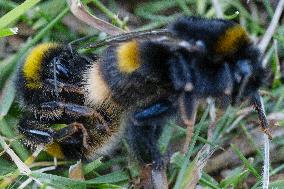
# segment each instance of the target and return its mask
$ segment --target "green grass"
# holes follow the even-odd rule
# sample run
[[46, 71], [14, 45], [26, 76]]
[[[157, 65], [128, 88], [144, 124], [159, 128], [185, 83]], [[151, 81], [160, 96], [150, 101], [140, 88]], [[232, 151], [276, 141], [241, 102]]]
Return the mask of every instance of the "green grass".
[[[16, 131], [18, 120], [21, 113], [16, 100], [14, 81], [16, 70], [30, 48], [39, 43], [47, 41], [57, 41], [66, 43], [87, 35], [96, 34], [98, 39], [105, 38], [96, 29], [85, 26], [79, 28], [77, 19], [70, 16], [70, 11], [64, 1], [52, 0], [41, 1], [37, 0], [28, 0], [21, 4], [11, 0], [0, 1], [0, 119], [0, 134], [19, 158], [29, 166], [32, 172], [29, 176], [20, 172], [7, 153], [0, 146], [0, 188], [17, 188], [31, 177], [35, 180], [25, 187], [31, 188], [41, 182], [43, 188], [49, 186], [55, 188], [127, 188], [129, 184], [138, 180], [139, 168], [135, 161], [129, 161], [127, 144], [122, 140], [118, 152], [111, 158], [100, 158], [90, 162], [83, 162], [82, 170], [85, 180], [81, 181], [72, 179], [67, 176], [70, 165], [75, 165], [76, 161], [58, 160], [57, 169], [43, 172], [38, 171], [54, 165], [53, 158], [42, 151], [34, 160], [30, 151], [22, 143]], [[183, 188], [189, 183], [195, 182], [205, 188], [219, 189], [224, 188], [246, 188], [261, 188], [263, 155], [259, 136], [260, 132], [255, 121], [257, 117], [255, 113], [250, 113], [242, 118], [233, 129], [228, 129], [246, 107], [244, 104], [237, 107], [230, 107], [218, 117], [211, 139], [207, 139], [207, 132], [210, 122], [209, 109], [205, 105], [199, 110], [192, 142], [185, 157], [177, 153], [172, 155], [168, 171], [168, 178], [172, 188], [176, 189]], [[139, 30], [150, 29], [162, 27], [182, 15], [197, 15], [207, 17], [215, 17], [216, 13], [211, 0], [202, 0], [198, 1], [188, 0], [158, 0], [141, 3], [133, 3], [133, 9], [123, 11], [131, 11], [129, 18], [121, 16], [121, 6], [114, 0], [103, 1], [105, 4], [97, 0], [83, 0], [89, 11], [97, 16], [106, 18], [111, 23], [124, 29]], [[260, 40], [265, 32], [273, 16], [275, 8], [268, 0], [259, 1], [256, 5], [252, 0], [248, 6], [239, 0], [219, 0], [223, 13], [227, 19], [233, 19], [241, 23], [256, 41]], [[265, 55], [268, 59], [268, 66], [272, 73], [271, 81], [268, 81], [266, 88], [262, 89], [266, 91], [264, 98], [267, 114], [272, 116], [275, 112], [283, 117], [284, 113], [283, 101], [284, 97], [284, 89], [281, 79], [281, 71], [280, 67], [284, 54], [283, 26], [278, 26], [273, 37], [274, 43], [271, 42]], [[284, 158], [276, 158], [277, 153], [284, 154], [278, 149], [283, 149], [284, 123], [282, 119], [278, 120], [280, 126], [273, 128], [280, 135], [271, 142], [271, 172], [271, 179], [270, 188], [284, 188], [284, 180], [281, 176], [284, 172]], [[166, 153], [169, 146], [173, 148], [180, 144], [180, 139], [185, 138], [185, 130], [171, 122], [166, 127], [160, 139], [160, 150]], [[214, 152], [209, 159], [202, 159], [201, 155], [207, 155], [201, 149], [208, 148]], [[207, 160], [209, 165], [201, 171], [200, 179], [195, 173]], [[10, 28], [19, 27], [19, 34], [12, 33]], [[268, 19], [257, 19], [254, 15], [263, 15], [260, 17]], [[31, 29], [32, 35], [25, 32], [27, 28]]]

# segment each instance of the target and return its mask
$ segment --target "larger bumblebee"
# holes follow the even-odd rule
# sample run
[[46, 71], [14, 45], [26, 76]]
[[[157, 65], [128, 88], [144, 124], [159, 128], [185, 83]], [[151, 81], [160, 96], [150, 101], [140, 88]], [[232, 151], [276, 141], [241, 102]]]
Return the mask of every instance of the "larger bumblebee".
[[[113, 138], [123, 131], [126, 124], [126, 138], [137, 159], [143, 164], [152, 163], [155, 188], [166, 188], [167, 184], [164, 172], [163, 158], [158, 149], [157, 142], [164, 125], [168, 120], [177, 116], [188, 126], [188, 135], [184, 148], [186, 152], [194, 123], [196, 111], [199, 101], [208, 97], [216, 98], [222, 105], [235, 104], [246, 99], [252, 103], [258, 112], [263, 130], [269, 135], [268, 125], [258, 91], [264, 80], [265, 71], [261, 63], [261, 54], [249, 38], [244, 28], [234, 22], [220, 19], [207, 19], [195, 17], [184, 17], [171, 24], [166, 31], [171, 37], [156, 37], [136, 38], [140, 35], [118, 36], [112, 39], [112, 43], [105, 51], [101, 57], [92, 60], [55, 44], [42, 45], [35, 48], [28, 57], [19, 72], [19, 85], [23, 104], [28, 107], [29, 112], [22, 120], [19, 127], [19, 131], [26, 135], [28, 140], [38, 143], [50, 143], [54, 141], [52, 149], [58, 149], [62, 156], [75, 156], [91, 159], [114, 143]], [[48, 126], [53, 123], [68, 123], [68, 127], [55, 131]], [[73, 147], [70, 151], [65, 146]]]

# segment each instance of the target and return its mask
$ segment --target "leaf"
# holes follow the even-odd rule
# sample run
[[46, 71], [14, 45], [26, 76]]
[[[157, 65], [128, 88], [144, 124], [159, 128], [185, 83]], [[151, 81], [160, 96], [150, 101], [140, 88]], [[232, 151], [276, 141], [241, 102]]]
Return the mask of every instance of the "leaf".
[[71, 165], [69, 169], [69, 178], [73, 179], [74, 180], [85, 180], [84, 177], [83, 171], [82, 164], [81, 160], [79, 161], [74, 165]]
[[242, 171], [241, 169], [237, 169], [231, 172], [234, 172], [229, 174], [231, 175], [229, 176], [225, 179], [220, 182], [220, 186], [222, 186], [222, 188], [227, 188], [232, 187], [237, 188], [237, 187], [240, 182], [241, 184], [243, 180], [248, 176], [249, 172], [250, 171], [246, 170]]
[[89, 184], [93, 184], [110, 183], [115, 183], [128, 180], [129, 178], [128, 174], [124, 171], [117, 171], [113, 172], [109, 174], [101, 176], [98, 177], [90, 180], [88, 180], [85, 182]]
[[13, 75], [12, 75], [5, 81], [4, 85], [0, 94], [0, 103], [1, 101], [0, 108], [0, 119], [5, 116], [8, 112], [13, 101], [15, 97], [14, 77]]
[[162, 134], [159, 139], [159, 145], [161, 153], [165, 153], [168, 148], [168, 145], [170, 141], [173, 134], [174, 129], [173, 124], [175, 124], [173, 120], [171, 121], [167, 124], [165, 126], [163, 130]]
[[205, 120], [209, 112], [209, 108], [207, 108], [205, 112], [203, 114], [199, 122], [195, 127], [195, 131], [193, 136], [192, 139], [191, 143], [189, 147], [189, 149], [186, 155], [185, 156], [183, 163], [178, 175], [177, 180], [175, 184], [174, 189], [180, 189], [182, 184], [184, 184], [184, 180], [185, 176], [184, 175], [189, 173], [192, 165], [189, 164], [190, 158], [193, 152], [193, 149], [196, 143], [197, 138], [200, 132], [202, 127], [206, 124], [206, 122]]
[[273, 88], [276, 88], [280, 86], [281, 84], [281, 77], [280, 62], [278, 52], [278, 47], [277, 42], [275, 39], [273, 46], [274, 44], [274, 52], [271, 63], [272, 64], [271, 67], [274, 77], [273, 80]]
[[[2, 135], [10, 139], [15, 137], [16, 135], [13, 129], [15, 126], [8, 123], [9, 116], [4, 117], [6, 118], [0, 119], [0, 131]], [[22, 160], [26, 160], [29, 156], [29, 154], [27, 150], [23, 145], [22, 143], [16, 140], [17, 141], [13, 141], [11, 144], [12, 147], [16, 153]]]
[[183, 164], [184, 160], [184, 155], [179, 152], [174, 153], [171, 157], [170, 162], [170, 163], [174, 165], [178, 168], [181, 168]]
[[203, 172], [202, 176], [199, 181], [199, 184], [206, 186], [208, 186], [213, 189], [221, 189], [221, 187], [219, 187], [219, 183], [212, 177], [204, 172]]
[[75, 188], [79, 189], [80, 188], [85, 188], [86, 185], [85, 185], [84, 181], [73, 180], [65, 177], [50, 174], [42, 173], [32, 173], [31, 175], [36, 178], [43, 183], [47, 184], [55, 188], [59, 188], [57, 189], [64, 188], [71, 189]]
[[14, 21], [28, 10], [40, 1], [41, 0], [26, 0], [26, 1], [9, 12], [0, 18], [0, 29], [2, 29], [6, 27]]
[[[270, 182], [269, 187], [269, 189], [280, 189], [284, 188], [284, 180], [278, 180], [276, 181]], [[262, 189], [262, 187], [260, 184], [258, 188], [257, 186], [256, 189]]]
[[210, 150], [210, 146], [207, 144], [205, 144], [198, 153], [196, 157], [194, 159], [189, 165], [186, 171], [185, 172], [183, 180], [181, 184], [181, 188], [186, 189], [190, 189], [190, 188], [194, 189], [196, 186], [198, 182], [201, 177], [203, 168], [204, 168], [208, 160], [216, 149], [212, 148], [214, 149]]
[[102, 165], [103, 163], [101, 161], [102, 157], [99, 158], [83, 166], [83, 170], [85, 175], [96, 169]]
[[3, 175], [5, 175], [11, 172], [16, 170], [17, 168], [15, 165], [2, 158], [0, 158], [0, 173], [1, 177]]
[[260, 175], [255, 168], [251, 164], [243, 154], [238, 148], [236, 145], [232, 144], [231, 145], [232, 150], [238, 155], [238, 156], [243, 162], [244, 164], [248, 169], [257, 179], [261, 179], [261, 176]]
[[14, 28], [8, 28], [0, 29], [0, 38], [16, 34], [18, 33], [18, 28], [16, 27]]
[[117, 186], [119, 185], [105, 184], [99, 184], [101, 185], [97, 185], [96, 188], [99, 189], [125, 189], [125, 187]]

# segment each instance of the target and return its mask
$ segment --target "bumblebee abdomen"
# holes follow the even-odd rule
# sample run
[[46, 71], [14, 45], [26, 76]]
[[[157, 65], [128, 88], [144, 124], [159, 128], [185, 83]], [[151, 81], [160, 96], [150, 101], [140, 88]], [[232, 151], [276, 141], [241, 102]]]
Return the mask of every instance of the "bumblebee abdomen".
[[[88, 85], [84, 76], [85, 70], [91, 70], [94, 74], [90, 80], [92, 84], [98, 82], [99, 74], [94, 68], [89, 67], [91, 62], [94, 58], [83, 56], [71, 51], [65, 46], [53, 44], [43, 44], [33, 48], [18, 72], [17, 86], [19, 90], [18, 92], [23, 106], [30, 117], [23, 116], [19, 129], [27, 138], [28, 143], [32, 146], [42, 143], [48, 144], [46, 149], [49, 154], [58, 158], [63, 158], [72, 159], [76, 158], [90, 159], [106, 153], [111, 150], [122, 132], [120, 125], [121, 112], [121, 108], [109, 99], [104, 99], [102, 103], [98, 106], [89, 103], [87, 91]], [[82, 140], [84, 134], [80, 130], [61, 140], [57, 140], [58, 135], [72, 131], [72, 123], [79, 123], [85, 128], [88, 134], [88, 144], [90, 148], [86, 149]], [[92, 93], [99, 95], [103, 93], [103, 84], [99, 83]], [[52, 124], [64, 124], [66, 126], [58, 130], [53, 128]], [[54, 143], [49, 144], [51, 137]], [[34, 124], [28, 120], [35, 120]], [[107, 97], [106, 93], [103, 97]], [[49, 140], [45, 140], [46, 136]], [[39, 138], [45, 139], [37, 140]]]

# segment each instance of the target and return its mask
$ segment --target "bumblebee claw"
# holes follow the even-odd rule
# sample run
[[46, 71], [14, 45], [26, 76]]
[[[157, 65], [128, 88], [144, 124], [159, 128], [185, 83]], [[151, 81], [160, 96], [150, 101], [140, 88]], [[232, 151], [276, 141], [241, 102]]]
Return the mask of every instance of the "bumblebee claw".
[[274, 139], [273, 138], [271, 131], [270, 132], [269, 128], [262, 128], [262, 131], [267, 135], [270, 140]]

